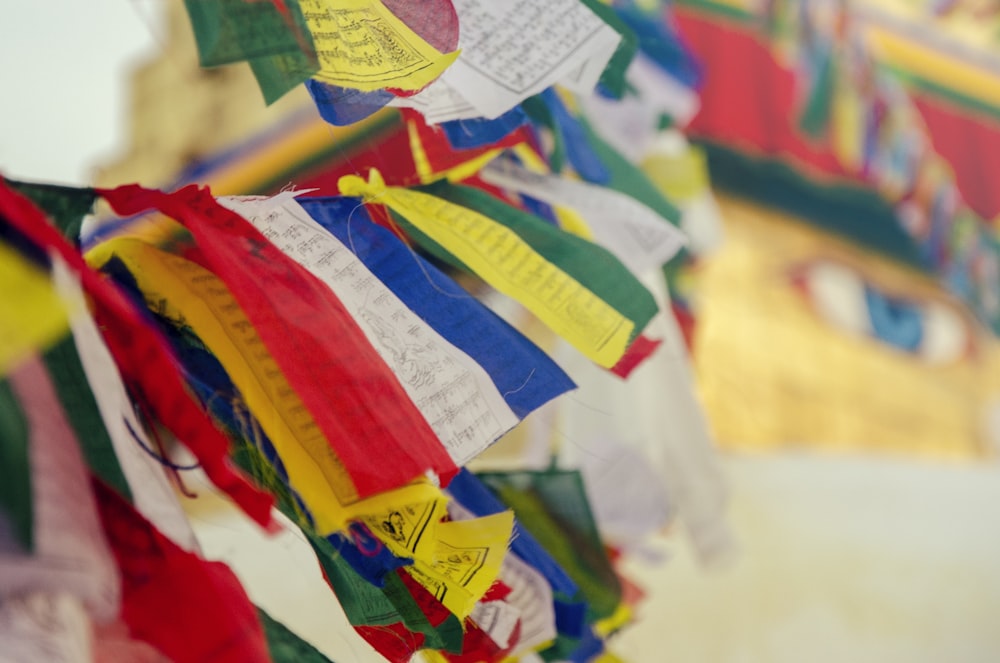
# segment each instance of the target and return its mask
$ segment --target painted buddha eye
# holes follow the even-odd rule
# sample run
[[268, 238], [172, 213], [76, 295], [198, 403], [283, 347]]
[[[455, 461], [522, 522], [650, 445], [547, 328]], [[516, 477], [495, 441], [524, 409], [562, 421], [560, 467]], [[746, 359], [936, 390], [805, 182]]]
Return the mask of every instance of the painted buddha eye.
[[820, 259], [795, 268], [791, 276], [793, 282], [806, 297], [815, 313], [831, 326], [852, 335], [873, 338], [898, 350], [909, 353], [930, 364], [945, 364], [967, 357], [973, 347], [973, 335], [963, 314], [947, 301], [933, 297], [910, 296], [891, 293], [865, 278], [860, 272], [844, 263], [826, 259]]

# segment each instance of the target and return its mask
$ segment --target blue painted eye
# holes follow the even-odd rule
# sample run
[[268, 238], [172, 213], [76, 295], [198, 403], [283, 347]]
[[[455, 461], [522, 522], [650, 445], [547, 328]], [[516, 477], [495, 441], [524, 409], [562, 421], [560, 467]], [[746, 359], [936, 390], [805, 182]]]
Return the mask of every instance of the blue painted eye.
[[900, 349], [918, 353], [924, 334], [923, 314], [920, 305], [900, 298], [890, 297], [865, 283], [864, 290], [872, 334], [881, 340]]
[[893, 295], [866, 280], [858, 271], [844, 263], [825, 259], [811, 262], [794, 270], [793, 280], [807, 298], [812, 309], [828, 324], [851, 335], [869, 337], [932, 364], [948, 363], [965, 357], [973, 346], [973, 334], [966, 319], [953, 305], [940, 298]]

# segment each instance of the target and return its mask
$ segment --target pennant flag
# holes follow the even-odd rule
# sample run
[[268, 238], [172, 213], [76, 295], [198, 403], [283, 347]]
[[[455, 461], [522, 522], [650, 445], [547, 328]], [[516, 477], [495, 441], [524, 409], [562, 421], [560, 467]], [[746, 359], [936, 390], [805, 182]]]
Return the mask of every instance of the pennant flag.
[[47, 348], [56, 343], [67, 331], [67, 314], [66, 305], [58, 295], [44, 271], [25, 258], [4, 241], [0, 240], [0, 376], [6, 374], [33, 352]]
[[211, 67], [244, 60], [299, 52], [312, 45], [308, 32], [301, 29], [303, 18], [299, 3], [295, 0], [185, 0], [185, 6], [192, 25], [202, 67]]
[[346, 533], [330, 535], [326, 539], [336, 551], [354, 570], [357, 574], [376, 587], [384, 587], [387, 575], [404, 566], [411, 564], [412, 560], [393, 555], [380, 539], [373, 534], [369, 528], [358, 522], [352, 522]]
[[[8, 554], [12, 551], [29, 552], [34, 547], [31, 467], [28, 448], [30, 436], [29, 424], [9, 380], [3, 378], [0, 382], [0, 479], [0, 532], [4, 533], [0, 541], [0, 550]], [[14, 540], [7, 540], [6, 536], [12, 536]]]
[[[78, 661], [82, 659], [90, 660], [91, 652], [99, 662], [101, 633], [94, 633], [95, 625], [77, 598], [67, 592], [54, 592], [29, 591], [8, 597], [0, 602], [0, 640], [3, 644], [3, 656], [6, 661]], [[119, 658], [114, 660], [142, 661], [147, 659], [131, 658]], [[149, 659], [149, 663], [160, 663], [159, 659]]]
[[451, 343], [483, 367], [509, 407], [520, 418], [575, 386], [557, 364], [521, 334], [472, 297], [455, 282], [397, 238], [392, 232], [370, 221], [366, 208], [358, 198], [331, 197], [327, 198], [299, 198], [300, 204], [317, 223], [337, 237], [357, 255], [372, 272], [408, 307]]
[[72, 337], [67, 336], [42, 356], [61, 404], [81, 446], [86, 462], [92, 473], [128, 500], [132, 499], [131, 489], [125, 477], [88, 380]]
[[222, 563], [206, 561], [179, 548], [149, 524], [120, 497], [100, 482], [94, 481], [92, 485], [100, 511], [100, 517], [118, 565], [122, 583], [122, 618], [133, 637], [147, 643], [176, 663], [198, 663], [209, 660], [225, 663], [269, 663], [267, 643], [255, 610], [233, 572]]
[[497, 118], [526, 99], [559, 82], [580, 90], [592, 90], [618, 47], [621, 36], [578, 0], [497, 0], [487, 3], [476, 0], [454, 0], [461, 29], [459, 44], [462, 53], [441, 79], [462, 95], [486, 119]]
[[452, 0], [423, 0], [417, 4], [410, 0], [381, 0], [383, 5], [390, 10], [392, 14], [425, 40], [434, 48], [442, 52], [449, 52], [457, 50], [459, 41], [459, 20]]
[[460, 92], [449, 85], [442, 79], [438, 79], [420, 91], [409, 96], [398, 97], [392, 100], [389, 105], [403, 109], [412, 109], [420, 114], [428, 124], [434, 125], [449, 122], [473, 121], [480, 116], [480, 112], [462, 96]]
[[461, 622], [440, 605], [439, 601], [402, 571], [386, 575], [384, 587], [380, 590], [365, 581], [321, 539], [310, 536], [310, 541], [323, 569], [324, 574], [340, 601], [350, 622], [360, 635], [388, 659], [407, 662], [415, 651], [426, 647], [442, 649], [457, 650], [461, 647], [462, 632]]
[[395, 97], [385, 90], [362, 91], [333, 85], [314, 79], [306, 80], [306, 86], [322, 118], [329, 123], [338, 126], [345, 126], [362, 120], [380, 110]]
[[408, 567], [404, 570], [439, 599], [448, 610], [463, 620], [470, 615], [473, 609], [499, 575], [501, 565], [513, 527], [513, 512], [506, 511], [470, 520], [442, 522], [437, 527], [433, 562], [428, 565], [417, 559], [413, 567]]
[[[513, 645], [512, 656], [538, 649], [557, 637], [554, 603], [552, 588], [541, 573], [516, 555], [507, 555], [501, 568], [500, 581], [511, 588], [511, 593], [501, 601], [514, 614], [505, 617], [502, 610], [496, 615], [490, 615], [492, 604], [484, 604], [486, 615], [473, 613], [472, 618], [496, 643], [502, 646]], [[511, 622], [514, 615], [517, 620], [516, 627], [519, 632], [515, 634]], [[505, 627], [510, 630], [505, 637], [497, 631]]]
[[315, 78], [325, 83], [365, 91], [392, 88], [403, 90], [418, 90], [436, 79], [458, 56], [457, 52], [445, 54], [431, 46], [378, 0], [299, 0], [315, 44], [320, 66]]
[[6, 180], [7, 185], [33, 202], [72, 244], [79, 249], [83, 218], [91, 214], [97, 193], [91, 188], [77, 188], [46, 184], [22, 182], [11, 180]]
[[678, 228], [639, 201], [615, 190], [558, 176], [534, 173], [510, 159], [496, 159], [484, 168], [479, 176], [488, 183], [529, 196], [555, 206], [572, 208], [581, 217], [593, 241], [607, 249], [638, 277], [652, 269], [658, 269], [675, 255], [686, 242], [686, 237]]
[[665, 19], [664, 7], [658, 3], [647, 9], [639, 2], [614, 3], [614, 10], [623, 23], [637, 36], [641, 52], [672, 78], [688, 88], [698, 88], [703, 76], [702, 70], [696, 58], [681, 40], [670, 20]]
[[[103, 193], [118, 213], [131, 214], [155, 207], [184, 224], [203, 250], [198, 254], [230, 289], [267, 348], [339, 456], [360, 498], [398, 488], [432, 471], [446, 483], [457, 470], [433, 432], [332, 292], [255, 230], [246, 220], [218, 205], [208, 192], [189, 186], [171, 195], [130, 186]], [[331, 407], [331, 394], [336, 394], [335, 407]]]
[[[309, 82], [311, 77], [319, 70], [318, 58], [310, 42], [308, 52], [296, 51], [289, 53], [254, 58], [248, 61], [267, 105], [272, 104], [300, 84]], [[310, 35], [302, 22], [301, 30], [303, 34]]]
[[566, 233], [483, 192], [442, 182], [412, 190], [386, 186], [374, 168], [367, 183], [357, 175], [340, 179], [341, 192], [385, 204], [401, 218], [428, 250], [479, 275], [495, 289], [521, 302], [552, 329], [601, 366], [611, 367], [623, 356], [629, 344], [657, 310], [652, 297], [624, 267], [604, 249]]
[[[617, 14], [614, 8], [603, 3], [599, 0], [580, 0], [583, 4], [608, 25], [619, 35], [620, 40], [613, 54], [600, 75], [599, 83], [601, 91], [615, 98], [620, 98], [624, 95], [627, 88], [627, 83], [625, 73], [638, 50], [639, 44], [638, 37], [630, 28]], [[582, 93], [590, 92], [586, 88]]]
[[573, 168], [582, 179], [597, 184], [607, 184], [611, 176], [601, 157], [591, 145], [582, 121], [572, 114], [554, 89], [550, 89], [525, 101], [523, 108], [535, 123], [550, 130], [553, 141], [553, 147], [549, 159], [550, 168], [556, 172], [562, 172], [564, 165], [564, 159], [568, 159]]
[[[102, 532], [79, 444], [62, 408], [43, 362], [36, 356], [22, 363], [9, 377], [10, 388], [22, 411], [21, 429], [27, 428], [27, 450], [30, 467], [31, 513], [31, 551], [0, 553], [0, 597], [35, 592], [53, 595], [68, 594], [82, 602], [93, 619], [101, 622], [112, 620], [119, 611], [120, 587], [110, 550]], [[22, 444], [16, 439], [2, 442], [4, 447]], [[20, 480], [3, 476], [3, 482]], [[25, 469], [21, 463], [10, 471]], [[24, 532], [23, 515], [18, 518]]]
[[489, 146], [498, 143], [516, 130], [528, 123], [528, 117], [520, 106], [515, 107], [494, 119], [477, 118], [458, 120], [440, 123], [440, 127], [444, 132], [452, 148], [463, 150]]

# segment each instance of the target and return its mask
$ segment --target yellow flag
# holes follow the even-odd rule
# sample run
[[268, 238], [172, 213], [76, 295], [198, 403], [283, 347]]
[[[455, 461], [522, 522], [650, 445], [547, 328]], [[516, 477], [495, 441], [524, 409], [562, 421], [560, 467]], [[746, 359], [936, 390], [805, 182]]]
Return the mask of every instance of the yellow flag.
[[366, 91], [371, 91], [389, 87], [405, 90], [419, 90], [435, 80], [458, 56], [458, 51], [442, 54], [431, 46], [390, 11], [378, 0], [300, 0], [300, 5], [313, 38], [321, 69], [313, 78], [334, 85]]
[[462, 620], [469, 616], [475, 606], [498, 577], [513, 529], [513, 511], [506, 511], [474, 519], [439, 523], [436, 528], [434, 558], [430, 563], [419, 559], [406, 570], [450, 611]]
[[68, 330], [68, 317], [65, 303], [57, 294], [47, 274], [6, 244], [0, 242], [0, 376], [4, 375], [26, 356], [34, 352], [42, 351], [62, 337]]
[[399, 187], [387, 187], [378, 171], [371, 169], [368, 182], [355, 175], [343, 176], [338, 183], [342, 195], [363, 196], [366, 200], [387, 205], [440, 245], [497, 290], [519, 301], [550, 328], [602, 367], [613, 367], [625, 352], [635, 326], [633, 322], [539, 253], [511, 229], [475, 211], [425, 193]]

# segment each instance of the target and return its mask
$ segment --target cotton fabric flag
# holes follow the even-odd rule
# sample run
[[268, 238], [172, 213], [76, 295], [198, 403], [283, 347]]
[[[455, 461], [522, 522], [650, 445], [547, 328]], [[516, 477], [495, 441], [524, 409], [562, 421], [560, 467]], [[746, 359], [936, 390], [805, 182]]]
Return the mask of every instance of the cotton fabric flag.
[[267, 663], [269, 659], [266, 641], [255, 610], [235, 575], [223, 563], [207, 561], [176, 546], [148, 523], [119, 496], [99, 482], [93, 482], [93, 488], [99, 506], [101, 521], [121, 573], [122, 583], [122, 618], [134, 638], [144, 641], [177, 663], [198, 663], [209, 659], [223, 663]]
[[445, 83], [457, 91], [487, 119], [496, 118], [529, 97], [562, 80], [582, 89], [593, 88], [620, 43], [620, 35], [578, 0], [533, 0], [526, 2], [515, 0], [454, 0], [461, 27], [459, 46], [461, 55], [442, 77]]
[[340, 190], [347, 195], [361, 195], [385, 204], [430, 241], [428, 248], [476, 273], [490, 285], [520, 301], [587, 356], [602, 366], [613, 367], [656, 310], [653, 300], [623, 266], [601, 248], [564, 233], [477, 190], [440, 183], [417, 189], [386, 187], [377, 171], [371, 170], [368, 183], [356, 176], [341, 178]]
[[397, 88], [401, 90], [418, 90], [437, 78], [455, 59], [459, 53], [442, 53], [429, 44], [378, 0], [300, 0], [305, 19], [313, 38], [319, 58], [320, 69], [314, 76], [317, 80], [342, 87], [368, 91], [386, 88]]

